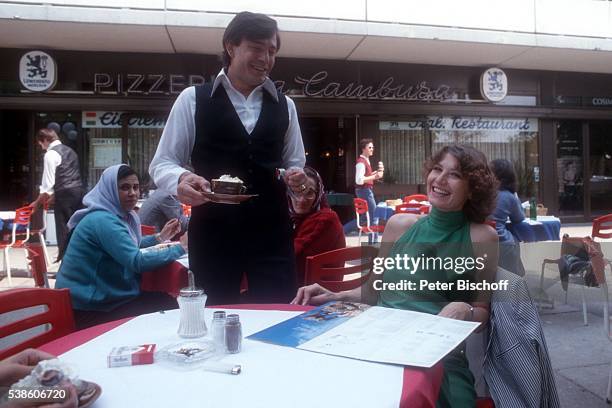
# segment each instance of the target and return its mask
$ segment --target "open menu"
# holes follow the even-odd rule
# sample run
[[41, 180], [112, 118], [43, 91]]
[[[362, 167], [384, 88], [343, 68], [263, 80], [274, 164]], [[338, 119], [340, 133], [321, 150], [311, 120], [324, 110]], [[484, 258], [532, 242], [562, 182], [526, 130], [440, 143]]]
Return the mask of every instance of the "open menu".
[[480, 323], [450, 319], [424, 313], [346, 302], [329, 302], [317, 308], [299, 315], [247, 337], [249, 339], [321, 353], [369, 361], [420, 367], [431, 367], [456, 348], [478, 327]]

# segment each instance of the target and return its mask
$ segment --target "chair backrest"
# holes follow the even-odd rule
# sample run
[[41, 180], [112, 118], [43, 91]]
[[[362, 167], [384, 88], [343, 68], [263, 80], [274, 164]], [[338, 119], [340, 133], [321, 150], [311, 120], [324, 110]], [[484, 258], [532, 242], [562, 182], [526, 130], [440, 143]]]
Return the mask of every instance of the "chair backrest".
[[592, 238], [600, 238], [605, 239], [612, 238], [612, 214], [608, 214], [597, 218], [593, 221], [592, 232], [591, 234]]
[[0, 314], [16, 311], [37, 306], [47, 307], [45, 311], [33, 311], [26, 317], [0, 325], [0, 338], [4, 338], [10, 335], [41, 326], [49, 329], [0, 350], [0, 360], [27, 348], [40, 346], [48, 342], [73, 332], [75, 328], [73, 313], [70, 298], [70, 293], [68, 289], [26, 288], [19, 288], [0, 292]]
[[404, 203], [408, 203], [413, 200], [418, 202], [427, 201], [428, 201], [428, 199], [427, 195], [421, 194], [413, 194], [404, 197], [403, 200]]
[[427, 205], [421, 205], [420, 209], [420, 213], [423, 214], [429, 214], [431, 209], [431, 206]]
[[46, 262], [43, 251], [43, 247], [39, 244], [30, 243], [26, 244], [27, 256], [30, 267], [30, 270], [34, 279], [35, 285], [36, 287], [45, 288], [49, 288], [49, 284], [47, 275], [47, 271]]
[[143, 236], [152, 235], [153, 235], [157, 232], [155, 226], [145, 225], [141, 224], [141, 232]]
[[368, 208], [368, 204], [366, 200], [359, 198], [354, 198], [353, 200], [355, 211], [356, 217], [356, 221], [358, 226], [361, 225], [360, 220], [360, 216], [365, 214], [366, 218], [366, 224], [368, 228], [370, 225], [369, 213]]
[[[370, 246], [365, 246], [361, 247], [351, 247], [343, 248], [308, 257], [306, 258], [305, 275], [305, 281], [306, 285], [317, 283], [326, 288], [333, 291], [340, 291], [354, 289], [366, 282], [372, 272], [372, 267], [374, 259], [378, 253], [378, 249]], [[355, 279], [345, 280], [345, 275], [360, 274]], [[359, 261], [354, 265], [344, 266], [347, 261]]]
[[419, 203], [412, 203], [404, 202], [404, 203], [396, 206], [395, 208], [395, 212], [398, 213], [403, 213], [420, 214], [422, 205]]
[[[11, 246], [15, 244], [18, 240], [16, 235], [19, 235], [19, 241], [27, 241], [30, 236], [30, 225], [32, 214], [34, 210], [33, 207], [27, 206], [16, 209], [15, 213], [15, 217], [13, 221], [12, 234], [12, 241]], [[26, 230], [25, 234], [20, 231], [18, 233], [17, 229], [18, 225], [25, 226]]]

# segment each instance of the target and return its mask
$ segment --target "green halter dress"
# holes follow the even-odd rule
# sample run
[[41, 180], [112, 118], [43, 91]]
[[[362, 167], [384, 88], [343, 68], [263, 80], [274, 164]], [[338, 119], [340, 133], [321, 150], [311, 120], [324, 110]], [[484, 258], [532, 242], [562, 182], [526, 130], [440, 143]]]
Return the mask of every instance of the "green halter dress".
[[[455, 259], [474, 256], [470, 235], [470, 224], [462, 211], [452, 212], [445, 212], [432, 208], [430, 215], [420, 219], [400, 237], [393, 246], [389, 257], [403, 256], [427, 258], [442, 258], [446, 262], [441, 265], [432, 263], [415, 271], [394, 268], [386, 270], [383, 276], [383, 282], [414, 281], [417, 289], [421, 280], [432, 282], [455, 282], [459, 280], [473, 280], [473, 271], [469, 270], [459, 274], [455, 268], [448, 268]], [[474, 408], [475, 402], [474, 379], [468, 366], [462, 346], [444, 358], [444, 376], [436, 407], [457, 407]], [[463, 291], [437, 289], [431, 290], [426, 288], [422, 290], [398, 291], [385, 290], [380, 292], [379, 301], [380, 306], [409, 310], [433, 314], [438, 314], [445, 305], [454, 301], [470, 301], [472, 295]]]

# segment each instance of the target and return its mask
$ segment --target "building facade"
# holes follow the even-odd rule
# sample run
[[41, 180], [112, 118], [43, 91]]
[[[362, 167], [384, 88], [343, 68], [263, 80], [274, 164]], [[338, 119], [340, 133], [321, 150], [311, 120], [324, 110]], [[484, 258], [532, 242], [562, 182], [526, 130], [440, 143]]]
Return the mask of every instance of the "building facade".
[[[456, 42], [469, 28], [439, 30], [432, 26], [420, 26], [450, 38], [419, 38], [419, 33], [400, 34], [415, 23], [374, 22], [341, 9], [326, 12], [341, 14], [347, 19], [335, 22], [302, 9], [302, 18], [277, 16], [283, 33], [281, 51], [272, 76], [278, 88], [296, 101], [309, 164], [320, 171], [329, 190], [351, 193], [358, 139], [372, 136], [376, 145], [375, 160], [385, 162], [385, 180], [376, 186], [378, 198], [395, 198], [423, 190], [422, 161], [438, 148], [449, 143], [468, 143], [482, 150], [490, 159], [505, 158], [513, 162], [518, 173], [520, 199], [535, 197], [553, 213], [569, 221], [583, 221], [612, 211], [612, 74], [612, 51], [600, 50], [611, 45], [609, 39], [578, 33], [571, 35], [569, 45], [578, 38], [587, 38], [601, 46], [599, 50], [567, 49], [558, 57], [537, 58], [538, 53], [559, 53], [553, 46], [524, 46], [510, 29], [528, 29], [508, 26], [492, 31], [491, 27], [480, 27], [474, 41]], [[0, 205], [9, 208], [31, 200], [42, 173], [42, 153], [34, 141], [35, 131], [53, 121], [62, 125], [62, 140], [78, 152], [87, 186], [92, 187], [105, 167], [122, 161], [130, 164], [147, 180], [147, 170], [174, 99], [183, 88], [212, 80], [219, 70], [220, 34], [236, 9], [205, 14], [197, 26], [168, 25], [168, 19], [182, 17], [181, 22], [203, 16], [202, 12], [155, 10], [155, 2], [134, 2], [123, 14], [128, 21], [131, 15], [163, 15], [173, 49], [162, 50], [137, 37], [122, 45], [111, 33], [108, 45], [83, 39], [44, 39], [41, 24], [88, 37], [103, 23], [114, 30], [155, 30], [160, 25], [150, 21], [140, 27], [106, 20], [115, 8], [96, 10], [100, 16], [84, 22], [82, 3], [70, 6], [72, 22], [48, 12], [66, 13], [61, 6], [23, 4], [2, 5], [6, 38], [0, 41], [0, 55], [5, 63], [0, 68], [0, 182], [4, 187]], [[39, 43], [16, 39], [18, 30], [34, 26]], [[495, 35], [515, 44], [498, 44], [493, 48], [482, 39]], [[6, 21], [11, 12], [31, 13], [31, 20]], [[357, 31], [363, 26], [373, 31], [396, 30], [386, 37]], [[196, 39], [203, 39], [203, 49], [189, 48]], [[535, 48], [535, 55], [522, 61], [521, 57]], [[551, 39], [536, 30], [528, 35]], [[47, 11], [44, 18], [35, 15], [44, 6]], [[536, 7], [547, 2], [519, 2]], [[377, 10], [365, 3], [370, 17]], [[611, 64], [599, 64], [603, 54]], [[137, 9], [145, 3], [154, 9]], [[415, 56], [405, 56], [414, 46]], [[305, 34], [296, 30], [310, 28]], [[503, 95], [495, 95], [498, 86]], [[494, 55], [480, 55], [492, 50]]]

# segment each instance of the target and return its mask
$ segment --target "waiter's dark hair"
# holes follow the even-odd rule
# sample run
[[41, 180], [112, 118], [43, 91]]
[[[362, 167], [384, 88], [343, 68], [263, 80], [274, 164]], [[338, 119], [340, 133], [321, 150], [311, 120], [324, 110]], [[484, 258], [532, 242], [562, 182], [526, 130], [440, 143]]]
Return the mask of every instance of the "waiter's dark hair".
[[362, 152], [369, 143], [373, 143], [373, 139], [369, 138], [364, 138], [360, 140], [359, 143], [360, 152]]
[[278, 30], [277, 22], [273, 19], [263, 14], [248, 12], [240, 12], [234, 17], [228, 25], [224, 33], [222, 41], [223, 52], [222, 53], [222, 62], [225, 69], [231, 64], [231, 58], [227, 51], [226, 46], [230, 44], [238, 46], [244, 39], [251, 40], [262, 40], [270, 38], [276, 34], [277, 46], [278, 51], [281, 45], [281, 41]]
[[50, 129], [49, 129], [43, 128], [45, 129], [40, 129], [37, 133], [37, 141], [42, 142], [42, 141], [49, 142], [53, 142], [54, 140], [58, 140], [59, 138], [56, 132]]
[[117, 175], [117, 181], [121, 180], [122, 179], [131, 175], [136, 175], [136, 177], [140, 179], [138, 173], [129, 166], [127, 165], [123, 165], [119, 167]]

